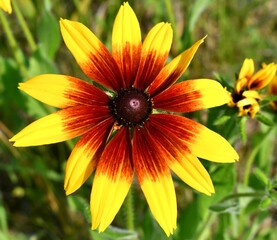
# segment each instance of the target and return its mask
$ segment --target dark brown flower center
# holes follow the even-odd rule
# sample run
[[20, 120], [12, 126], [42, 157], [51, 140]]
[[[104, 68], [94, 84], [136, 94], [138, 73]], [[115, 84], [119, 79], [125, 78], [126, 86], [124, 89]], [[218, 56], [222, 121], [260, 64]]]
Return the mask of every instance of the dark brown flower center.
[[119, 91], [117, 96], [109, 102], [109, 108], [113, 116], [119, 125], [121, 125], [129, 127], [133, 127], [138, 125], [142, 125], [149, 117], [152, 111], [152, 102], [150, 96], [146, 93], [135, 88], [129, 88], [127, 89], [123, 89]]

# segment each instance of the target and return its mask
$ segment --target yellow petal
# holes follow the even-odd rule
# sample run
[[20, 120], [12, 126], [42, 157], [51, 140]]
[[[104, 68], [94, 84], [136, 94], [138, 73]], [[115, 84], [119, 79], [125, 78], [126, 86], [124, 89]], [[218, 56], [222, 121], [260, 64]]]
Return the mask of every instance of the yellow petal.
[[209, 175], [198, 159], [189, 150], [186, 145], [175, 136], [172, 135], [171, 132], [162, 131], [158, 128], [155, 128], [151, 122], [151, 117], [148, 122], [145, 123], [145, 129], [147, 129], [149, 133], [145, 132], [146, 136], [149, 146], [149, 152], [154, 152], [157, 157], [157, 160], [162, 159], [166, 162], [170, 169], [186, 183], [196, 190], [204, 193], [210, 195], [214, 192], [214, 188], [211, 180]]
[[129, 130], [126, 128], [122, 128], [113, 138], [106, 147], [99, 161], [93, 183], [90, 206], [92, 217], [92, 229], [98, 228], [100, 232], [104, 231], [113, 220], [120, 208], [129, 190], [133, 176], [133, 168], [131, 162], [131, 142]]
[[168, 166], [163, 158], [165, 157], [159, 152], [156, 153], [154, 143], [144, 129], [135, 128], [134, 132], [133, 147], [133, 158], [136, 175], [150, 208], [152, 213], [157, 221], [163, 229], [168, 236], [173, 233], [173, 232], [176, 227], [177, 214], [176, 197], [173, 183]]
[[248, 84], [248, 88], [252, 90], [261, 89], [269, 84], [275, 75], [276, 73], [276, 68], [274, 63], [272, 63], [263, 68], [253, 75], [253, 77], [249, 80]]
[[121, 7], [114, 22], [112, 38], [112, 52], [113, 56], [118, 64], [124, 77], [124, 82], [126, 84], [122, 87], [130, 87], [133, 83], [137, 70], [140, 58], [141, 48], [141, 35], [139, 23], [135, 14], [127, 1]]
[[112, 56], [106, 48], [96, 36], [86, 27], [82, 23], [66, 20], [61, 19], [60, 22], [61, 32], [66, 45], [71, 52], [82, 69], [87, 75], [89, 77], [94, 80], [100, 84], [113, 89], [118, 90], [122, 85], [122, 81], [119, 69], [115, 61]]
[[206, 79], [198, 79], [196, 80], [189, 80], [176, 84], [159, 94], [153, 98], [153, 103], [155, 108], [169, 111], [178, 112], [189, 112], [213, 107], [220, 106], [229, 102], [230, 98], [225, 89], [217, 81]]
[[101, 121], [109, 117], [109, 111], [107, 108], [80, 106], [75, 107], [67, 108], [54, 113], [40, 119], [32, 123], [26, 127], [9, 140], [15, 144], [13, 145], [19, 147], [30, 146], [34, 146], [54, 143], [64, 141], [78, 136], [88, 131], [92, 126]]
[[169, 170], [166, 175], [161, 175], [157, 176], [156, 180], [152, 182], [151, 178], [145, 178], [140, 184], [142, 190], [145, 196], [151, 211], [153, 215], [162, 228], [165, 232], [167, 236], [174, 233], [173, 232], [176, 228], [177, 211], [176, 198], [174, 186], [171, 176]]
[[66, 194], [69, 195], [75, 191], [84, 183], [94, 170], [107, 139], [110, 133], [113, 123], [113, 119], [109, 118], [95, 126], [87, 133], [79, 139], [70, 156], [67, 162], [66, 167], [64, 185], [64, 189], [66, 190]]
[[0, 0], [0, 8], [4, 10], [6, 12], [10, 14], [12, 13], [11, 1], [9, 0]]
[[224, 163], [237, 161], [239, 157], [237, 153], [228, 142], [228, 141], [218, 134], [217, 133], [194, 121], [181, 116], [165, 114], [152, 114], [151, 117], [151, 123], [161, 130], [166, 132], [172, 136], [184, 142], [184, 143], [191, 152], [192, 154], [204, 159], [206, 159], [215, 162], [222, 162]]
[[247, 98], [252, 98], [260, 100], [261, 98], [258, 92], [253, 90], [246, 90], [248, 91], [243, 91], [242, 96], [246, 97]]
[[241, 91], [247, 86], [248, 80], [247, 78], [240, 78], [242, 79], [238, 79], [235, 84], [235, 91], [237, 94], [241, 94]]
[[149, 87], [148, 91], [151, 96], [152, 96], [156, 95], [169, 87], [178, 80], [178, 78], [182, 75], [189, 65], [200, 45], [204, 42], [205, 37], [196, 42], [195, 44], [185, 51], [176, 57], [168, 64], [163, 68], [159, 74], [151, 84]]
[[143, 43], [141, 57], [140, 65], [139, 66], [138, 71], [135, 82], [135, 86], [140, 89], [144, 89], [150, 85], [150, 84], [155, 78], [161, 70], [167, 58], [172, 43], [173, 33], [172, 29], [169, 23], [163, 23], [163, 22], [154, 26], [147, 35]]
[[184, 154], [183, 156], [179, 158], [179, 161], [172, 162], [169, 166], [172, 171], [187, 184], [198, 191], [210, 196], [211, 194], [215, 192], [211, 179], [208, 173], [199, 160], [193, 155], [188, 155], [187, 153], [186, 157]]
[[103, 105], [108, 102], [109, 98], [106, 94], [97, 88], [90, 84], [82, 80], [72, 77], [63, 75], [49, 74], [43, 74], [45, 75], [40, 75], [33, 78], [24, 83], [19, 83], [19, 89], [25, 92], [40, 101], [55, 107], [62, 108], [73, 106], [80, 104], [92, 104]]
[[247, 59], [247, 57], [244, 61], [240, 71], [238, 79], [247, 78], [245, 79], [250, 79], [252, 76], [254, 72], [254, 63], [253, 59]]

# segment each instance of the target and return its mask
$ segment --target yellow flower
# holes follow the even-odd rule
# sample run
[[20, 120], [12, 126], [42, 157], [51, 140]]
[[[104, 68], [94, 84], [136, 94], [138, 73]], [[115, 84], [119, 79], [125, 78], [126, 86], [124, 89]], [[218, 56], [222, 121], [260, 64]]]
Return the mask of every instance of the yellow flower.
[[4, 11], [9, 13], [10, 15], [12, 12], [11, 1], [9, 0], [0, 0], [0, 9], [1, 7]]
[[[275, 75], [270, 83], [268, 87], [268, 93], [271, 95], [277, 96], [277, 75]], [[277, 111], [277, 101], [273, 101], [270, 103], [272, 107], [275, 110], [273, 111]], [[277, 70], [277, 63], [275, 66]]]
[[258, 72], [254, 73], [254, 63], [253, 59], [245, 59], [242, 66], [237, 80], [234, 88], [234, 92], [231, 96], [231, 100], [229, 101], [228, 105], [234, 107], [234, 106], [238, 107], [239, 111], [239, 116], [248, 115], [252, 118], [254, 118], [256, 114], [260, 109], [259, 100], [261, 100], [261, 96], [257, 90], [260, 90], [269, 84], [274, 76], [276, 72], [276, 68], [274, 63], [268, 64], [269, 65], [263, 64], [262, 68]]
[[[14, 146], [30, 146], [54, 143], [81, 136], [67, 161], [64, 186], [67, 195], [75, 192], [95, 170], [91, 195], [92, 228], [103, 232], [113, 220], [120, 208], [129, 190], [135, 174], [152, 212], [154, 216], [167, 235], [171, 235], [176, 227], [177, 213], [176, 197], [170, 169], [185, 182], [193, 188], [208, 195], [214, 194], [214, 188], [208, 173], [196, 156], [212, 161], [228, 163], [239, 159], [237, 153], [224, 138], [200, 124], [177, 114], [168, 114], [164, 112], [189, 112], [217, 106], [227, 103], [229, 98], [222, 86], [217, 81], [206, 79], [191, 80], [175, 83], [188, 67], [193, 57], [204, 38], [199, 40], [195, 44], [165, 65], [172, 44], [173, 32], [170, 24], [162, 22], [153, 27], [142, 43], [139, 23], [135, 14], [128, 3], [124, 3], [119, 10], [114, 23], [112, 35], [112, 54], [91, 31], [81, 23], [67, 20], [60, 20], [61, 31], [65, 43], [86, 75], [103, 87], [101, 89], [80, 79], [64, 75], [47, 74], [38, 76], [20, 85], [20, 89], [38, 100], [62, 109], [34, 122], [13, 137]], [[110, 94], [100, 89], [109, 90]], [[165, 113], [156, 113], [160, 110]]]

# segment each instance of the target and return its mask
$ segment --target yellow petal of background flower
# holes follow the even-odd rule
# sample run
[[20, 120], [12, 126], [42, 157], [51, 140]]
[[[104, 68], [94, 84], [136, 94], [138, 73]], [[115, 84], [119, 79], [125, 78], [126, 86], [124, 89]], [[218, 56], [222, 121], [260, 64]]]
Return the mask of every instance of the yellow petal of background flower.
[[237, 161], [239, 157], [237, 153], [228, 142], [228, 141], [218, 134], [217, 133], [194, 121], [181, 116], [165, 114], [153, 114], [151, 117], [151, 123], [155, 125], [163, 131], [167, 132], [172, 134], [172, 137], [177, 136], [180, 140], [184, 142], [188, 149], [195, 155], [201, 158], [215, 162], [220, 162], [224, 163]]
[[9, 140], [15, 144], [13, 145], [19, 147], [28, 146], [34, 146], [55, 143], [67, 140], [78, 136], [88, 131], [92, 126], [101, 121], [109, 117], [109, 112], [108, 108], [81, 106], [77, 106], [75, 107], [67, 108], [54, 113], [40, 119], [32, 123], [26, 127]]
[[250, 79], [254, 72], [254, 63], [253, 59], [247, 59], [247, 57], [244, 61], [240, 71], [238, 79], [247, 78], [245, 79]]
[[144, 89], [150, 85], [150, 84], [155, 78], [161, 70], [164, 65], [171, 47], [173, 36], [173, 32], [170, 24], [162, 22], [154, 26], [147, 35], [143, 43], [141, 57], [140, 65], [139, 66], [138, 71], [135, 82], [135, 86], [140, 89]]
[[261, 98], [261, 97], [257, 91], [251, 90], [245, 90], [247, 91], [243, 91], [242, 96], [246, 97], [247, 98], [252, 98], [260, 100]]
[[169, 132], [161, 131], [157, 128], [153, 127], [151, 123], [151, 116], [149, 120], [146, 124], [145, 122], [145, 127], [149, 132], [147, 139], [150, 146], [155, 154], [159, 156], [166, 161], [170, 169], [180, 178], [186, 183], [193, 188], [200, 192], [210, 195], [214, 192], [214, 188], [212, 182], [208, 173], [196, 156], [191, 153], [183, 142], [175, 136], [175, 137]]
[[64, 184], [64, 189], [66, 190], [66, 194], [69, 195], [75, 191], [84, 183], [94, 170], [103, 150], [103, 148], [110, 133], [114, 121], [112, 117], [100, 123], [95, 126], [87, 133], [79, 139], [70, 156], [67, 162], [66, 166]]
[[150, 208], [152, 213], [157, 221], [163, 229], [168, 236], [173, 233], [174, 229], [176, 228], [177, 212], [177, 208], [175, 191], [172, 179], [170, 173], [169, 169], [164, 159], [167, 156], [162, 156], [154, 151], [153, 150], [149, 140], [142, 129], [135, 128], [134, 132], [133, 147], [133, 158], [136, 174], [142, 190], [145, 196]]
[[61, 31], [64, 41], [68, 48], [71, 52], [82, 69], [87, 75], [89, 77], [94, 80], [100, 84], [113, 89], [118, 90], [123, 84], [119, 69], [115, 61], [112, 56], [107, 49], [102, 43], [87, 27], [82, 24], [78, 22], [66, 20], [61, 19], [60, 23]]
[[86, 104], [90, 105], [92, 104], [103, 105], [108, 102], [109, 98], [104, 92], [90, 84], [82, 80], [72, 77], [63, 75], [49, 74], [43, 74], [45, 75], [40, 75], [33, 78], [24, 83], [19, 83], [19, 89], [25, 92], [34, 98], [40, 101], [55, 107], [62, 108], [73, 106], [80, 104]]
[[126, 1], [120, 8], [115, 20], [113, 28], [112, 39], [112, 54], [120, 68], [123, 76], [125, 85], [121, 87], [129, 87], [132, 85], [136, 75], [139, 63], [141, 50], [141, 33], [139, 23], [136, 16], [134, 12]]
[[154, 97], [153, 101], [155, 108], [169, 111], [178, 112], [188, 112], [219, 106], [228, 103], [230, 99], [226, 91], [221, 85], [221, 84], [214, 80], [204, 79], [198, 79], [196, 80], [189, 80], [176, 84]]
[[122, 128], [113, 138], [106, 147], [98, 163], [96, 173], [94, 177], [91, 195], [90, 207], [92, 216], [92, 229], [98, 228], [100, 232], [104, 231], [113, 220], [120, 208], [129, 190], [133, 176], [133, 168], [131, 162], [131, 142], [129, 130], [126, 128]]
[[163, 68], [159, 74], [151, 84], [148, 89], [149, 95], [153, 96], [161, 92], [169, 87], [179, 79], [181, 75], [182, 75], [189, 65], [200, 45], [204, 42], [205, 37], [196, 42], [195, 44], [172, 60]]
[[0, 8], [4, 10], [6, 12], [10, 14], [12, 13], [11, 1], [9, 0], [0, 0]]
[[248, 88], [252, 90], [261, 89], [269, 84], [275, 75], [276, 73], [276, 68], [274, 63], [272, 63], [267, 65], [252, 76], [248, 83]]

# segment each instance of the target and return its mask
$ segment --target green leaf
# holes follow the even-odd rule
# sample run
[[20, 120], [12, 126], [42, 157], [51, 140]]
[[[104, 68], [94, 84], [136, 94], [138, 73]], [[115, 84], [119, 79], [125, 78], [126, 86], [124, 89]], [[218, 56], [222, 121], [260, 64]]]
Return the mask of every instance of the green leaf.
[[266, 186], [268, 186], [270, 182], [270, 181], [264, 172], [258, 168], [255, 168], [254, 171], [255, 176]]
[[247, 118], [245, 117], [241, 117], [240, 121], [239, 122], [239, 130], [242, 142], [245, 144], [247, 140], [246, 125]]
[[197, 196], [196, 199], [190, 203], [187, 207], [178, 212], [179, 215], [178, 224], [183, 227], [181, 227], [178, 229], [178, 233], [176, 234], [180, 237], [177, 239], [193, 239], [200, 223], [201, 223], [201, 220], [198, 205]]
[[100, 234], [96, 231], [90, 231], [92, 238], [96, 240], [133, 240], [138, 238], [138, 236], [136, 232], [124, 229], [118, 228], [117, 227], [109, 226], [104, 232]]
[[53, 59], [60, 45], [61, 39], [61, 38], [58, 21], [52, 14], [50, 11], [44, 10], [41, 17], [40, 21], [38, 25], [38, 35], [40, 48], [42, 49], [44, 54], [50, 59]]
[[0, 228], [1, 232], [5, 233], [5, 231], [6, 233], [8, 229], [7, 216], [6, 211], [2, 202], [3, 201], [0, 201], [1, 205], [0, 203]]
[[259, 207], [261, 210], [265, 210], [269, 208], [272, 203], [272, 199], [270, 197], [266, 196], [261, 200]]
[[234, 164], [226, 164], [224, 165], [220, 165], [216, 167], [215, 171], [210, 171], [211, 173], [211, 177], [215, 188], [215, 192], [216, 193], [211, 196], [207, 196], [203, 194], [199, 194], [199, 205], [198, 203], [199, 214], [201, 214], [201, 217], [204, 217], [208, 210], [210, 206], [217, 204], [223, 199], [231, 193], [232, 193], [234, 188], [235, 182], [235, 171]]
[[232, 116], [224, 115], [215, 120], [214, 125], [217, 125], [215, 126], [220, 125], [221, 125], [225, 123], [232, 118], [230, 117]]
[[36, 52], [34, 52], [29, 61], [29, 65], [27, 78], [30, 78], [41, 74], [48, 73], [58, 73], [57, 67], [55, 65], [52, 60], [51, 60], [44, 55], [43, 51], [44, 51], [40, 45], [38, 49]]
[[259, 103], [260, 105], [264, 105], [270, 103], [268, 102], [277, 101], [277, 96], [275, 95], [270, 95], [263, 97], [263, 98]]
[[259, 113], [257, 113], [255, 118], [262, 123], [266, 125], [271, 127], [275, 125], [273, 121], [271, 121], [268, 117], [263, 114]]
[[238, 203], [235, 201], [226, 201], [210, 206], [209, 209], [215, 212], [221, 213], [228, 212], [238, 212]]
[[189, 16], [189, 21], [188, 28], [191, 33], [194, 29], [197, 21], [201, 15], [204, 10], [210, 5], [212, 1], [210, 0], [198, 0], [196, 1], [195, 1], [191, 9]]

